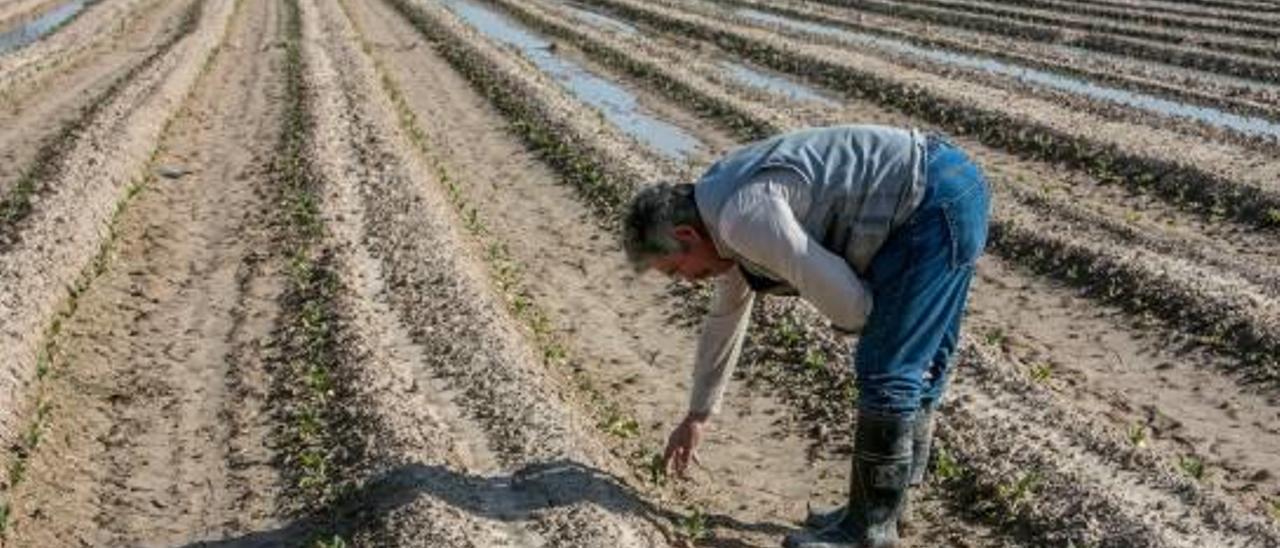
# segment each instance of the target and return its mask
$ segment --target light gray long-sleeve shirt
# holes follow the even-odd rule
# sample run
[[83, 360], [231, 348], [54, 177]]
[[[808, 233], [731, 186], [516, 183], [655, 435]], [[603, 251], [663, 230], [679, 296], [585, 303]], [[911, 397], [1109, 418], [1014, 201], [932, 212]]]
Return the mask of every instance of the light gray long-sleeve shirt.
[[[731, 196], [719, 213], [719, 240], [715, 242], [722, 256], [734, 256], [750, 261], [753, 270], [768, 272], [771, 278], [786, 281], [830, 320], [835, 328], [853, 333], [861, 329], [872, 307], [871, 293], [846, 260], [826, 249], [806, 232], [797, 219], [803, 218], [810, 206], [810, 194], [802, 177], [792, 170], [774, 168], [758, 173]], [[754, 302], [754, 294], [739, 269], [734, 268], [715, 279], [714, 294], [710, 309], [705, 317], [696, 353], [690, 407], [692, 413], [707, 414], [716, 412], [727, 382], [738, 359]]]

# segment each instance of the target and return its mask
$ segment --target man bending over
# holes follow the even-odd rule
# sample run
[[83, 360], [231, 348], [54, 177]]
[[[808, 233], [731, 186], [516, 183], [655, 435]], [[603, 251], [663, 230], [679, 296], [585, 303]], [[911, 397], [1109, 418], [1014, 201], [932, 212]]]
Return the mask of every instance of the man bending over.
[[908, 486], [922, 483], [930, 449], [934, 412], [946, 387], [974, 266], [986, 243], [990, 193], [979, 167], [944, 138], [911, 130], [869, 125], [803, 129], [738, 148], [712, 165], [695, 184], [659, 184], [640, 191], [632, 200], [625, 218], [624, 249], [634, 266], [689, 280], [714, 278], [715, 292], [698, 341], [688, 413], [669, 437], [664, 459], [679, 474], [697, 457], [696, 449], [736, 363], [756, 293], [798, 294], [812, 303], [838, 331], [860, 334], [853, 362], [859, 395], [848, 503], [835, 510], [810, 514], [805, 531], [786, 537], [785, 546], [886, 548], [896, 546]]

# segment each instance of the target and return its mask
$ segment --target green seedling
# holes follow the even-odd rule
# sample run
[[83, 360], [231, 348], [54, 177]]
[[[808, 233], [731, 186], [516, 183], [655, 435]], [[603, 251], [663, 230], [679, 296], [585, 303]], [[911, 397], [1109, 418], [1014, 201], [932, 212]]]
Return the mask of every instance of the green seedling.
[[1205, 472], [1204, 464], [1201, 459], [1193, 455], [1187, 455], [1179, 458], [1179, 466], [1185, 474], [1194, 479], [1199, 480], [1203, 479]]
[[610, 435], [617, 437], [627, 439], [635, 437], [639, 434], [639, 423], [633, 418], [624, 415], [616, 410], [610, 412], [608, 417], [600, 423], [600, 428]]
[[1031, 378], [1035, 381], [1041, 383], [1047, 382], [1052, 376], [1053, 370], [1052, 363], [1044, 362], [1033, 365], [1030, 370]]
[[667, 474], [666, 464], [661, 454], [654, 452], [644, 458], [642, 466], [648, 477], [649, 482], [660, 487], [666, 486]]
[[1272, 208], [1267, 211], [1266, 216], [1267, 223], [1273, 226], [1280, 226], [1280, 208]]
[[1002, 483], [997, 485], [996, 496], [1007, 506], [1015, 512], [1030, 500], [1040, 481], [1040, 475], [1033, 471], [1025, 474], [1012, 483]]
[[544, 361], [549, 364], [556, 364], [566, 359], [567, 357], [567, 351], [559, 343], [552, 342], [547, 344], [543, 351], [544, 357]]
[[935, 452], [935, 477], [944, 482], [950, 480], [959, 478], [962, 474], [962, 470], [960, 466], [945, 447], [938, 447]]
[[346, 548], [348, 545], [344, 538], [339, 535], [335, 535], [328, 540], [322, 539], [317, 540], [314, 545], [315, 548]]
[[799, 323], [789, 318], [782, 321], [776, 332], [781, 345], [788, 347], [797, 346], [803, 339], [803, 335]]
[[1145, 428], [1141, 423], [1136, 423], [1129, 426], [1128, 431], [1128, 438], [1131, 444], [1135, 447], [1141, 448], [1146, 446], [1146, 442], [1147, 436]]
[[9, 471], [9, 486], [20, 484], [25, 476], [26, 468], [26, 461], [25, 454], [19, 456], [13, 463]]
[[1280, 498], [1270, 500], [1270, 508], [1272, 516], [1275, 520], [1280, 521]]
[[43, 380], [49, 372], [51, 367], [50, 362], [49, 353], [46, 349], [39, 352], [37, 356], [36, 375], [37, 380]]
[[709, 535], [709, 530], [705, 513], [700, 508], [694, 508], [690, 515], [679, 518], [679, 524], [682, 537], [691, 543], [706, 539]]
[[986, 331], [984, 338], [985, 342], [990, 345], [997, 346], [1003, 345], [1007, 341], [1007, 336], [1002, 327], [994, 327]]
[[814, 372], [823, 370], [827, 364], [826, 356], [819, 350], [813, 349], [808, 349], [803, 360], [803, 365], [805, 370]]

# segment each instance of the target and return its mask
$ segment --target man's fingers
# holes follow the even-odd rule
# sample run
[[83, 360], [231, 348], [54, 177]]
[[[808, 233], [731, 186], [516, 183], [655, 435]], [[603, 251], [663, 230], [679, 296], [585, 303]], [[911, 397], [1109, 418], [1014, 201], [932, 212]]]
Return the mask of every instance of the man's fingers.
[[677, 444], [670, 446], [664, 459], [665, 469], [669, 475], [673, 470], [678, 472], [683, 467], [682, 463], [685, 459], [685, 449], [681, 446]]

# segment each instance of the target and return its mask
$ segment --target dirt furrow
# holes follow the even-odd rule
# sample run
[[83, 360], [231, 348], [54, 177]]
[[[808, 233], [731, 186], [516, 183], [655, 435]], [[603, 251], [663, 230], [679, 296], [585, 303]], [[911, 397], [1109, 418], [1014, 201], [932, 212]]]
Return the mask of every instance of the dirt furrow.
[[[1211, 529], [1188, 533], [1175, 531], [1161, 532], [1157, 536], [1156, 540], [1163, 538], [1173, 543], [1184, 544], [1204, 535], [1227, 534], [1234, 542], [1243, 540], [1247, 542], [1247, 535], [1251, 535], [1256, 525], [1249, 525], [1251, 518], [1246, 518], [1235, 525], [1224, 525], [1226, 533], [1215, 533], [1219, 526], [1213, 524], [1222, 522], [1220, 512], [1213, 510], [1223, 504], [1217, 496], [1209, 497], [1209, 502], [1195, 502], [1191, 503], [1175, 502], [1181, 499], [1177, 493], [1182, 491], [1166, 487], [1155, 487], [1155, 491], [1163, 501], [1158, 504], [1178, 504], [1185, 508], [1192, 508], [1195, 513], [1202, 515], [1196, 523], [1202, 523]], [[1114, 542], [1131, 542], [1134, 537], [1123, 536], [1136, 531], [1151, 531], [1150, 527], [1163, 527], [1163, 525], [1154, 523], [1152, 517], [1138, 510], [1113, 512], [1105, 504], [1095, 507], [1096, 512], [1089, 512], [1090, 519], [1101, 519], [1110, 525], [1101, 529], [1108, 532], [1103, 534], [1103, 538], [1109, 538]], [[1052, 492], [1065, 497], [1072, 488], [1069, 481], [1051, 482], [1051, 486], [1045, 486], [1043, 493], [1053, 500]], [[1073, 535], [1078, 539], [1098, 539], [1098, 529], [1091, 530], [1087, 527], [1073, 529], [1069, 527], [1066, 534]], [[1029, 450], [1048, 462], [1054, 462], [1053, 452], [1063, 449], [1060, 447], [1049, 446]], [[1087, 489], [1101, 489], [1104, 494], [1110, 488], [1108, 479], [1096, 477], [1090, 480], [1092, 486]], [[1160, 486], [1159, 477], [1152, 472], [1143, 472], [1140, 468], [1137, 472], [1144, 482]], [[1053, 522], [1053, 512], [1042, 508], [1037, 518]], [[1056, 479], [1067, 478], [1076, 473], [1067, 468], [1055, 474]], [[990, 457], [979, 454], [966, 456], [979, 464], [983, 464], [983, 460]], [[986, 478], [989, 485], [995, 486], [1001, 478], [987, 473]], [[992, 465], [993, 461], [984, 464]], [[1015, 506], [1014, 502], [1006, 501]]]
[[38, 181], [45, 191], [36, 193], [29, 215], [21, 221], [16, 234], [6, 227], [5, 260], [0, 264], [0, 310], [4, 373], [2, 383], [4, 417], [0, 417], [5, 439], [14, 439], [25, 393], [36, 372], [36, 353], [55, 311], [66, 300], [68, 288], [73, 295], [83, 289], [77, 280], [103, 240], [105, 228], [126, 188], [141, 177], [162, 130], [196, 81], [204, 61], [224, 34], [233, 3], [217, 0], [192, 13], [204, 13], [190, 23], [190, 31], [174, 47], [141, 70], [99, 111], [60, 160], [55, 179]]
[[[450, 469], [407, 462], [408, 468], [369, 485], [385, 502], [370, 526], [357, 531], [356, 538], [413, 539], [431, 519], [453, 516], [454, 521], [434, 529], [439, 539], [466, 540], [471, 522], [479, 521], [506, 542], [572, 546], [645, 546], [665, 544], [663, 534], [651, 524], [642, 501], [611, 477], [617, 467], [588, 433], [589, 429], [564, 400], [565, 388], [548, 375], [489, 290], [482, 271], [466, 257], [475, 252], [456, 234], [456, 221], [439, 214], [446, 206], [436, 182], [394, 126], [394, 111], [372, 85], [378, 81], [371, 63], [356, 47], [352, 29], [336, 3], [303, 4], [304, 51], [316, 95], [316, 171], [325, 179], [325, 217], [340, 248], [354, 248], [352, 255], [338, 254], [339, 273], [379, 277], [372, 282], [395, 315], [378, 323], [403, 321], [408, 340], [421, 348], [418, 376], [443, 378], [457, 396], [456, 405], [479, 426], [504, 472], [498, 473], [474, 462], [475, 469]], [[484, 538], [472, 538], [476, 545], [486, 545]]]
[[1222, 21], [1221, 17], [1202, 14], [1190, 14], [1178, 11], [1148, 12], [1127, 7], [1118, 7], [1103, 3], [1075, 2], [1071, 3], [1054, 0], [1017, 0], [1011, 4], [1039, 9], [1047, 12], [1089, 16], [1120, 21], [1125, 21], [1146, 26], [1199, 30], [1221, 34], [1265, 38], [1280, 38], [1280, 34], [1276, 34], [1275, 27], [1266, 25], [1276, 25], [1280, 21], [1257, 14], [1251, 19], [1238, 16], [1231, 22]]
[[129, 24], [122, 26], [74, 52], [49, 53], [34, 73], [20, 69], [0, 77], [3, 88], [0, 92], [0, 146], [5, 161], [0, 167], [0, 197], [6, 197], [36, 171], [39, 162], [53, 163], [60, 147], [64, 148], [76, 138], [76, 131], [94, 115], [95, 107], [109, 100], [129, 76], [129, 72], [149, 58], [153, 49], [162, 48], [169, 38], [180, 32], [178, 28], [189, 3], [175, 2], [163, 6], [153, 2], [148, 5], [139, 5], [134, 13], [118, 14], [134, 18]]
[[[1172, 29], [1168, 26], [1150, 25], [1135, 25], [1122, 22], [1113, 22], [1113, 18], [1067, 15], [1048, 10], [1023, 7], [1017, 3], [996, 5], [966, 0], [906, 0], [901, 2], [913, 6], [926, 6], [955, 13], [977, 14], [995, 18], [1043, 25], [1101, 36], [1132, 38], [1179, 45], [1190, 45], [1207, 50], [1251, 58], [1266, 62], [1275, 61], [1280, 55], [1272, 42], [1275, 32], [1269, 29], [1260, 29], [1255, 33], [1240, 25], [1230, 26], [1230, 33], [1222, 33], [1200, 29]], [[899, 0], [886, 0], [891, 3], [899, 3]]]
[[1143, 12], [1161, 14], [1176, 14], [1191, 17], [1197, 17], [1209, 19], [1221, 19], [1254, 23], [1270, 20], [1269, 14], [1280, 12], [1280, 6], [1270, 5], [1254, 5], [1247, 7], [1224, 5], [1197, 5], [1188, 3], [1121, 0], [1087, 0], [1085, 4], [1100, 6], [1110, 8], [1130, 9]]
[[[1217, 75], [1182, 70], [1179, 78], [1171, 78], [1170, 71], [1178, 68], [1163, 64], [1138, 62], [1123, 58], [1085, 55], [1057, 45], [1014, 40], [999, 36], [916, 23], [875, 14], [856, 13], [824, 5], [799, 2], [764, 2], [756, 0], [719, 0], [715, 4], [723, 8], [721, 17], [729, 17], [809, 41], [848, 46], [852, 41], [828, 34], [836, 30], [859, 38], [853, 44], [876, 37], [922, 49], [945, 60], [949, 54], [961, 58], [972, 56], [984, 62], [1002, 62], [1027, 70], [1036, 70], [1058, 75], [1052, 81], [1063, 83], [1079, 77], [1079, 85], [1067, 86], [1083, 94], [1093, 84], [1168, 98], [1178, 103], [1201, 106], [1265, 120], [1280, 119], [1280, 99], [1273, 88], [1260, 84], [1225, 81]], [[1012, 84], [1004, 79], [993, 80], [982, 71], [957, 69], [951, 62], [931, 63], [896, 52], [899, 46], [870, 47], [870, 53], [945, 73], [959, 72], [973, 79], [1000, 82], [1007, 88]], [[818, 25], [824, 28], [808, 31], [758, 20], [742, 14], [741, 10], [754, 10], [753, 16], [779, 17], [804, 25]], [[1245, 137], [1244, 132], [1206, 131], [1197, 123], [1178, 124], [1215, 139], [1235, 134]], [[1097, 95], [1149, 105], [1156, 103], [1150, 99], [1123, 98], [1123, 92], [1110, 92]], [[1146, 115], [1152, 124], [1168, 123], [1178, 117]], [[1056, 87], [1037, 85], [1038, 89], [1071, 98], [1077, 95], [1053, 91]], [[1112, 101], [1080, 101], [1096, 110]], [[1175, 111], [1178, 107], [1164, 105], [1161, 112]], [[701, 9], [701, 13], [716, 16], [714, 9]]]
[[1050, 25], [1013, 21], [985, 15], [950, 11], [934, 7], [887, 2], [876, 0], [861, 2], [855, 5], [832, 0], [825, 3], [859, 12], [873, 13], [934, 24], [998, 34], [1018, 39], [1061, 44], [1109, 54], [1115, 54], [1154, 61], [1262, 82], [1273, 82], [1279, 73], [1274, 62], [1209, 51], [1195, 47], [1094, 33], [1072, 33]]
[[[113, 221], [114, 250], [51, 342], [49, 378], [41, 389], [41, 403], [48, 406], [40, 447], [26, 460], [26, 480], [10, 493], [13, 521], [6, 533], [12, 545], [108, 545], [177, 544], [214, 539], [269, 523], [278, 512], [275, 497], [279, 490], [266, 437], [269, 430], [265, 365], [268, 336], [277, 314], [281, 263], [259, 252], [270, 245], [265, 167], [278, 124], [278, 61], [275, 3], [246, 2], [233, 21], [226, 40], [204, 69], [200, 82], [179, 115], [168, 125], [152, 165], [160, 175], [149, 175]], [[225, 19], [230, 15], [224, 8], [209, 15]], [[200, 67], [205, 61], [196, 56], [187, 61]]]
[[[1264, 517], [1238, 513], [1232, 506], [1210, 496], [1163, 459], [1151, 459], [1113, 429], [1099, 427], [1100, 419], [1036, 388], [1024, 373], [990, 355], [990, 349], [969, 343], [959, 360], [963, 375], [957, 375], [950, 402], [941, 412], [951, 416], [943, 425], [947, 448], [975, 467], [969, 472], [1000, 479], [987, 487], [995, 497], [1004, 499], [1014, 512], [1026, 513], [1048, 530], [1043, 540], [1056, 545], [1139, 546], [1254, 546], [1277, 542], [1276, 524]], [[1108, 515], [1110, 519], [1097, 521], [1096, 515]]]
[[135, 38], [126, 47], [114, 43], [124, 33], [137, 32], [142, 27], [155, 24], [151, 16], [159, 2], [139, 0], [100, 1], [86, 8], [83, 12], [58, 32], [20, 50], [0, 56], [0, 96], [4, 99], [6, 107], [14, 107], [11, 103], [23, 97], [28, 97], [40, 88], [40, 83], [56, 73], [65, 65], [84, 65], [83, 56], [97, 54], [111, 46], [115, 49], [131, 48], [138, 49], [149, 42]]

